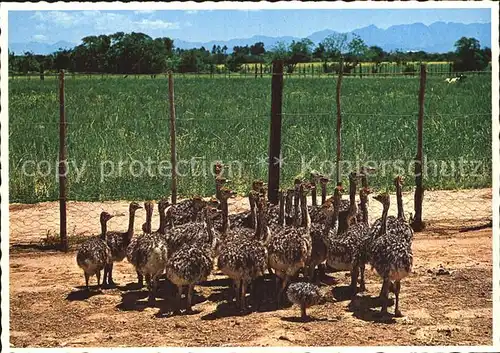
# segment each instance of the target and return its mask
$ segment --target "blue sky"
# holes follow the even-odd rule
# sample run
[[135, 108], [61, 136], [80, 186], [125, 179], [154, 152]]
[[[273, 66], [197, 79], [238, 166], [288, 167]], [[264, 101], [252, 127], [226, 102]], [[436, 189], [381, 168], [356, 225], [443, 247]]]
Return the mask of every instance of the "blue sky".
[[428, 25], [436, 21], [467, 23], [490, 23], [490, 9], [443, 9], [357, 10], [337, 9], [337, 10], [237, 10], [190, 11], [170, 10], [145, 11], [9, 11], [9, 43], [33, 41], [47, 43], [54, 43], [61, 40], [78, 43], [82, 37], [90, 35], [109, 34], [119, 31], [128, 32], [142, 32], [154, 37], [165, 36], [190, 41], [203, 42], [213, 40], [226, 40], [236, 38], [247, 38], [254, 35], [306, 37], [314, 32], [329, 29], [345, 32], [373, 24], [380, 28], [387, 28], [393, 25], [420, 22]]

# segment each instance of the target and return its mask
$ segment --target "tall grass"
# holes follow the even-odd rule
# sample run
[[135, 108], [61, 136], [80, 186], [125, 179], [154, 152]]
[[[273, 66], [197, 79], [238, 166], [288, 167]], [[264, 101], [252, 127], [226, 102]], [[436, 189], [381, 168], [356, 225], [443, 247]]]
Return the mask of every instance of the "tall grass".
[[[148, 80], [72, 79], [68, 77], [66, 83], [66, 106], [68, 125], [68, 154], [70, 163], [68, 176], [69, 198], [81, 200], [146, 199], [168, 195], [170, 182], [168, 169], [160, 176], [157, 168], [152, 168], [152, 175], [144, 174], [135, 178], [130, 172], [130, 162], [134, 160], [145, 162], [149, 157], [155, 167], [162, 160], [166, 166], [170, 159], [167, 81], [162, 79]], [[270, 106], [270, 78], [232, 80], [185, 77], [180, 76], [175, 79], [178, 160], [190, 161], [180, 166], [180, 173], [191, 170], [191, 174], [179, 178], [179, 194], [186, 196], [197, 194], [212, 194], [214, 189], [210, 163], [215, 160], [236, 161], [242, 166], [241, 173], [231, 176], [236, 191], [245, 192], [253, 178], [267, 178], [267, 166], [264, 162], [268, 149]], [[388, 186], [395, 172], [411, 175], [416, 148], [418, 77], [392, 77], [365, 80], [347, 77], [342, 84], [343, 137], [343, 159], [361, 164], [370, 161], [405, 161], [404, 170], [392, 170], [388, 165], [385, 175], [379, 173], [370, 180], [372, 186]], [[491, 186], [491, 75], [470, 77], [460, 85], [448, 85], [440, 78], [429, 76], [426, 92], [426, 113], [424, 125], [424, 151], [428, 160], [445, 162], [448, 167], [461, 159], [482, 161], [484, 169], [478, 176], [439, 167], [438, 173], [429, 172], [425, 179], [425, 187], [447, 189]], [[58, 199], [57, 167], [59, 131], [58, 120], [59, 108], [56, 80], [11, 80], [9, 86], [9, 154], [11, 202], [35, 202]], [[290, 185], [293, 177], [303, 171], [303, 163], [315, 158], [311, 166], [333, 176], [336, 138], [335, 79], [287, 78], [284, 84], [282, 146], [284, 161], [281, 176], [283, 186]], [[25, 175], [21, 167], [27, 160], [51, 162], [51, 175]], [[115, 174], [101, 181], [100, 168], [103, 161], [112, 161], [115, 165]], [[73, 162], [83, 171], [79, 180]], [[120, 159], [124, 164], [119, 175], [118, 166]], [[139, 173], [139, 165], [132, 169]], [[238, 169], [234, 162], [233, 171]]]

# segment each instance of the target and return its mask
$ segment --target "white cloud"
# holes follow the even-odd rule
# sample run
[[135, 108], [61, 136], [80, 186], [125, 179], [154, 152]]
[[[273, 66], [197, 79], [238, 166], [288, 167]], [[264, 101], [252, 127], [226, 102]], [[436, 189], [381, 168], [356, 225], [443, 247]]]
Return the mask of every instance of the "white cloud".
[[157, 10], [138, 10], [134, 11], [134, 14], [151, 14], [155, 12]]
[[43, 42], [47, 40], [48, 39], [47, 36], [46, 36], [42, 34], [37, 34], [32, 36], [32, 39], [37, 42]]
[[38, 31], [46, 31], [47, 28], [45, 24], [43, 23], [41, 23], [37, 25], [36, 24], [35, 29]]
[[53, 23], [65, 28], [71, 27], [74, 22], [75, 18], [71, 13], [59, 11], [38, 11], [30, 18], [37, 21]]
[[159, 20], [153, 20], [143, 19], [143, 20], [133, 23], [138, 27], [144, 29], [179, 29], [180, 27], [178, 22], [170, 22]]
[[136, 21], [132, 20], [128, 15], [109, 12], [93, 11], [38, 11], [30, 18], [39, 22], [38, 26], [53, 25], [61, 27], [66, 29], [80, 27], [84, 26], [88, 28], [107, 33], [118, 31], [142, 31], [162, 29], [179, 29], [181, 25], [177, 22], [170, 22], [158, 19], [156, 20], [148, 19], [144, 19]]

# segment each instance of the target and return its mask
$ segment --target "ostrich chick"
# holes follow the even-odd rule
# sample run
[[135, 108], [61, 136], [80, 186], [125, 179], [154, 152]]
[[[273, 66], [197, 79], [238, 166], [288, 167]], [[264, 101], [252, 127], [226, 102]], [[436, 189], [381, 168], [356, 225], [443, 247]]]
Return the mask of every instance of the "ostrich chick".
[[319, 303], [322, 297], [322, 295], [318, 286], [314, 284], [306, 282], [297, 282], [289, 285], [287, 292], [288, 299], [294, 304], [300, 305], [301, 311], [301, 319], [304, 321], [308, 319], [309, 317], [306, 312], [306, 309], [310, 307]]

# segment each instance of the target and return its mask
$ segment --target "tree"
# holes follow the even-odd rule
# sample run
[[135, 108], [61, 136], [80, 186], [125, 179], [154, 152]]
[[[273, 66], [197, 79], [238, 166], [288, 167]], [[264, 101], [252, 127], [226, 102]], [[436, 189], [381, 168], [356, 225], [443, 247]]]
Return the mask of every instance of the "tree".
[[484, 70], [488, 65], [489, 61], [487, 56], [485, 52], [480, 49], [480, 43], [477, 39], [473, 38], [461, 37], [455, 44], [456, 51], [455, 49], [456, 58], [453, 63], [453, 67], [454, 71], [477, 71]]
[[22, 57], [20, 61], [21, 73], [22, 71], [25, 75], [26, 74], [33, 71], [38, 71], [40, 66], [38, 62], [37, 62], [33, 53], [31, 52], [25, 52], [23, 57]]
[[358, 63], [362, 61], [366, 55], [368, 48], [364, 42], [358, 34], [354, 34], [353, 39], [347, 44], [348, 51], [347, 55], [345, 59], [347, 62], [351, 63], [354, 69], [358, 64]]
[[289, 47], [291, 52], [291, 61], [295, 63], [304, 62], [308, 62], [311, 60], [312, 50], [314, 44], [309, 38], [304, 38], [299, 41], [292, 41]]
[[292, 41], [289, 45], [281, 41], [276, 44], [272, 51], [271, 56], [270, 55], [271, 60], [283, 60], [287, 73], [293, 73], [294, 70], [297, 64], [303, 62], [308, 62], [311, 60], [312, 50], [314, 43], [310, 40], [306, 38], [297, 41]]
[[15, 56], [14, 52], [13, 52], [9, 50], [8, 53], [8, 60], [9, 72], [17, 72], [21, 71], [19, 67], [19, 62], [18, 57]]
[[377, 65], [381, 63], [384, 59], [386, 55], [386, 54], [383, 49], [377, 46], [370, 46], [366, 52], [365, 55], [367, 61], [373, 62]]
[[324, 48], [324, 59], [338, 60], [342, 58], [344, 53], [348, 50], [347, 34], [343, 33], [335, 33], [326, 37], [321, 43]]
[[59, 50], [59, 51], [55, 53], [54, 66], [57, 71], [61, 70], [62, 69], [67, 69], [71, 67], [72, 63], [71, 58], [71, 53], [73, 53], [69, 50]]
[[[320, 43], [324, 47], [323, 59], [325, 72], [328, 68], [327, 64], [328, 60], [335, 61], [344, 61], [344, 72], [350, 72], [366, 54], [367, 50], [367, 46], [359, 36], [355, 34], [350, 42], [348, 40], [348, 36], [344, 33], [335, 33], [328, 36]], [[331, 67], [338, 72], [341, 65], [335, 64]]]
[[326, 37], [320, 44], [323, 49], [322, 54], [323, 64], [323, 68], [324, 72], [329, 72], [328, 62], [329, 60], [334, 61], [339, 61], [343, 58], [341, 54], [347, 50], [347, 35], [342, 33], [335, 33]]
[[405, 53], [398, 49], [395, 50], [395, 51], [391, 53], [392, 60], [396, 62], [398, 66], [399, 65], [400, 65], [406, 61], [409, 61], [404, 58], [406, 57]]
[[237, 56], [240, 55], [240, 56], [249, 55], [250, 53], [250, 51], [248, 45], [246, 46], [234, 46], [233, 49], [233, 55]]
[[180, 56], [176, 55], [172, 55], [172, 56], [166, 59], [165, 66], [166, 71], [172, 71], [176, 72], [179, 70], [180, 62]]
[[250, 46], [250, 51], [251, 55], [258, 56], [259, 56], [265, 53], [264, 43], [262, 42], [258, 42]]
[[[271, 62], [277, 60], [283, 60], [284, 64], [286, 65], [291, 55], [288, 45], [284, 42], [279, 40], [268, 54], [268, 61]], [[289, 68], [287, 68], [287, 73], [289, 70]]]
[[210, 53], [203, 48], [197, 49], [191, 49], [183, 51], [181, 55], [180, 60], [178, 67], [179, 67], [179, 72], [199, 72], [204, 70], [204, 64], [210, 64], [209, 60], [210, 58]]

